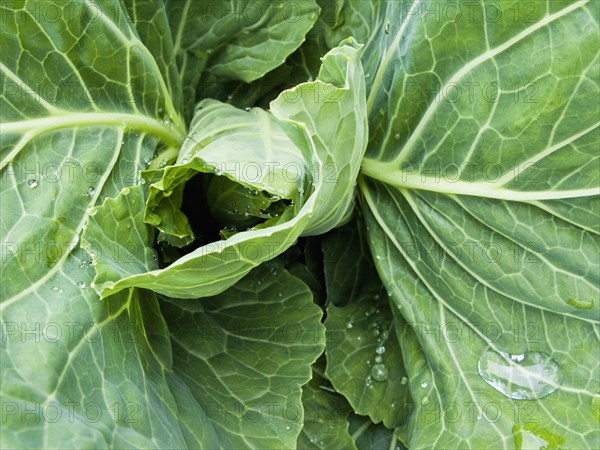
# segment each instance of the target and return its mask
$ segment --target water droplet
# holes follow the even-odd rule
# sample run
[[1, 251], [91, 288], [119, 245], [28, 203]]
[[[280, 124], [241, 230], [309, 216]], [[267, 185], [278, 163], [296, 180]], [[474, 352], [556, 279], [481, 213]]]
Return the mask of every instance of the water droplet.
[[380, 332], [377, 328], [376, 328], [372, 330], [371, 334], [375, 337], [379, 336]]
[[250, 107], [246, 107], [243, 109], [247, 112], [250, 112], [251, 110], [251, 108]]
[[86, 286], [86, 285], [83, 281], [79, 281], [77, 284], [77, 285], [80, 289], [84, 289]]
[[346, 328], [348, 329], [352, 329], [353, 327], [352, 321], [351, 323], [350, 321], [346, 323]]
[[397, 132], [394, 136], [394, 137], [396, 140], [400, 140], [401, 135], [398, 133]]
[[375, 358], [375, 362], [377, 363], [381, 363], [383, 359], [381, 355], [377, 355]]
[[540, 352], [535, 352], [523, 355], [511, 355], [507, 353], [488, 350], [480, 357], [478, 364], [478, 370], [481, 377], [491, 386], [506, 396], [513, 399], [526, 400], [540, 399], [554, 392], [562, 382], [562, 374], [559, 370], [558, 364], [547, 355]]
[[376, 347], [375, 351], [378, 355], [382, 355], [386, 351], [385, 346], [381, 346], [383, 345]]
[[428, 396], [424, 396], [421, 401], [422, 406], [423, 405], [427, 405], [429, 402], [429, 398]]
[[383, 340], [387, 340], [389, 337], [389, 332], [386, 330], [384, 330], [381, 335], [381, 336]]
[[96, 192], [95, 188], [91, 186], [90, 186], [87, 191], [86, 195], [90, 197], [94, 195]]
[[372, 388], [373, 380], [373, 378], [369, 375], [367, 378], [365, 383], [367, 387]]
[[375, 381], [382, 382], [387, 380], [389, 375], [389, 371], [385, 365], [380, 363], [376, 364], [372, 367], [371, 374], [372, 377]]
[[35, 179], [31, 179], [28, 181], [28, 185], [30, 189], [35, 189], [38, 185], [38, 181]]
[[401, 385], [406, 385], [408, 381], [408, 378], [405, 376], [404, 375], [401, 379]]
[[379, 260], [383, 259], [382, 258], [380, 255], [376, 255], [376, 259]]
[[291, 426], [289, 425], [287, 425], [286, 428], [287, 431], [291, 430]]
[[426, 389], [428, 387], [428, 383], [427, 382], [423, 382], [420, 384], [421, 388]]
[[143, 161], [146, 166], [150, 166], [152, 164], [153, 160], [149, 157], [145, 157], [143, 160]]

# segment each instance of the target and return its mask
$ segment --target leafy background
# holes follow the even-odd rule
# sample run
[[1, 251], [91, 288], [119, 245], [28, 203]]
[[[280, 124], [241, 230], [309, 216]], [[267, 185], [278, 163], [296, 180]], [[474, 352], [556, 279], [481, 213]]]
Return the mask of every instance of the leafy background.
[[[600, 379], [598, 359], [599, 189], [599, 3], [595, 1], [311, 1], [97, 1], [89, 2], [2, 2], [0, 39], [2, 188], [1, 343], [2, 448], [600, 448]], [[190, 126], [197, 100], [212, 98], [244, 110], [253, 106], [269, 109], [307, 163], [339, 163], [334, 185], [306, 178], [306, 192], [272, 226], [297, 226], [281, 242], [281, 255], [268, 262], [251, 261], [229, 279], [217, 264], [207, 277], [224, 283], [211, 297], [178, 299], [147, 283], [162, 262], [153, 245], [158, 233], [142, 219], [154, 175], [185, 166], [179, 150], [193, 139]], [[486, 382], [477, 369], [494, 358], [513, 376], [525, 374], [527, 399], [511, 398]], [[110, 273], [119, 280], [138, 273], [146, 281], [102, 299], [97, 290]], [[497, 355], [538, 356], [558, 370], [554, 377]], [[198, 273], [181, 277], [171, 268], [173, 286], [190, 293]], [[240, 239], [261, 239], [268, 239], [269, 228], [237, 234]], [[539, 395], [539, 386], [557, 389], [546, 396]], [[216, 120], [208, 136], [225, 124]]]

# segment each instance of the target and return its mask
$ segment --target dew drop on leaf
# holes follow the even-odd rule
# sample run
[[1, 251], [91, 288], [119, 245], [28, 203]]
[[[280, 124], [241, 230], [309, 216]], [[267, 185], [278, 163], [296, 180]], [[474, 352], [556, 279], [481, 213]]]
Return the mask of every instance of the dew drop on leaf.
[[352, 321], [351, 323], [350, 321], [346, 323], [346, 328], [348, 329], [352, 329], [353, 327]]
[[79, 281], [77, 284], [77, 285], [80, 289], [84, 289], [86, 286], [86, 285], [83, 281]]
[[405, 376], [403, 376], [400, 381], [401, 385], [406, 385], [408, 382], [408, 378]]
[[38, 185], [38, 181], [35, 179], [31, 179], [28, 181], [28, 185], [30, 189], [35, 189]]
[[376, 347], [375, 351], [378, 355], [382, 355], [386, 351], [385, 346], [379, 346], [377, 347]]
[[534, 352], [523, 355], [512, 355], [505, 352], [497, 352], [488, 350], [483, 353], [478, 362], [478, 371], [484, 381], [509, 398], [521, 400], [531, 400], [543, 398], [552, 393], [560, 386], [563, 378], [557, 363], [546, 354], [539, 352]]
[[424, 396], [421, 401], [422, 406], [423, 405], [427, 405], [429, 402], [429, 398], [428, 396]]
[[372, 378], [376, 381], [381, 382], [383, 382], [387, 380], [389, 375], [389, 371], [385, 365], [380, 363], [379, 364], [375, 364], [372, 368], [371, 373]]
[[428, 387], [428, 383], [426, 382], [422, 382], [420, 386], [422, 387], [420, 388], [426, 389]]

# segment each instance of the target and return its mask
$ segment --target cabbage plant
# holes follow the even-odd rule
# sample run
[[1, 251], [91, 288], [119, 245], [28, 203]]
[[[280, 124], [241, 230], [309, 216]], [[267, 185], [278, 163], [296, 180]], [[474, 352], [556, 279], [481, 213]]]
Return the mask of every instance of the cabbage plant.
[[297, 0], [101, 0], [53, 1], [13, 0], [0, 3], [1, 274], [1, 448], [395, 449], [575, 449], [600, 447], [599, 285], [600, 247], [600, 113], [599, 2], [592, 0]]

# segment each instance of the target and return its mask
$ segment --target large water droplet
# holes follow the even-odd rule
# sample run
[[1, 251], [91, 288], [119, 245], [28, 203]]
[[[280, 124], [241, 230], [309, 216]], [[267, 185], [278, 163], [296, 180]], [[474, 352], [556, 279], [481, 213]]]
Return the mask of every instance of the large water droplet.
[[38, 185], [38, 181], [35, 179], [31, 179], [28, 181], [28, 185], [30, 189], [35, 189]]
[[379, 346], [377, 347], [376, 347], [375, 351], [378, 355], [382, 355], [386, 351], [385, 346]]
[[380, 363], [379, 364], [375, 364], [372, 368], [371, 373], [372, 378], [376, 381], [381, 382], [383, 382], [387, 380], [389, 375], [389, 371], [385, 365]]
[[540, 399], [554, 392], [562, 382], [562, 375], [556, 362], [547, 355], [540, 352], [535, 352], [522, 355], [511, 355], [507, 353], [488, 350], [479, 358], [478, 369], [480, 375], [487, 383], [506, 396], [513, 399], [525, 400]]

